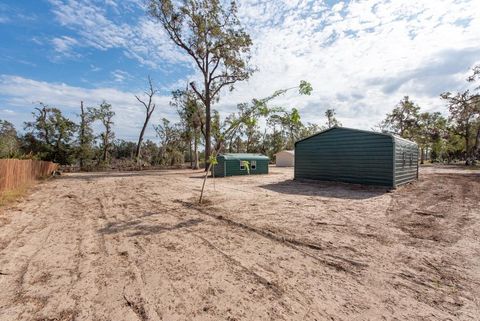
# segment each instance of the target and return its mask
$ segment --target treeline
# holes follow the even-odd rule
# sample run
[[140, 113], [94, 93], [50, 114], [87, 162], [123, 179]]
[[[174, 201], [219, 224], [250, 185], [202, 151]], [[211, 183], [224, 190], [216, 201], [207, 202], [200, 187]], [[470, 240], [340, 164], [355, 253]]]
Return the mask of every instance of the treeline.
[[[0, 158], [28, 158], [52, 161], [64, 165], [75, 165], [84, 170], [106, 169], [112, 167], [129, 167], [172, 166], [180, 165], [190, 162], [191, 168], [198, 168], [206, 162], [204, 154], [206, 118], [204, 106], [190, 90], [174, 91], [171, 105], [178, 113], [179, 121], [175, 123], [165, 118], [153, 126], [158, 140], [142, 140], [155, 108], [154, 97], [155, 91], [149, 78], [149, 89], [146, 93], [147, 99], [136, 97], [145, 109], [145, 117], [137, 142], [116, 139], [114, 128], [115, 114], [110, 104], [105, 101], [97, 107], [85, 107], [80, 102], [79, 111], [79, 123], [67, 118], [60, 109], [41, 103], [32, 112], [32, 120], [24, 123], [24, 134], [19, 134], [11, 122], [0, 120]], [[216, 152], [249, 152], [263, 153], [271, 157], [280, 150], [293, 148], [295, 141], [315, 133], [329, 126], [340, 125], [335, 116], [335, 111], [331, 108], [325, 113], [326, 119], [324, 126], [308, 123], [302, 124], [298, 110], [275, 106], [270, 108], [269, 102], [275, 98], [297, 88], [300, 94], [310, 94], [312, 87], [306, 82], [302, 82], [300, 86], [278, 91], [265, 99], [254, 99], [249, 103], [239, 104], [236, 112], [221, 120], [219, 113], [214, 110], [211, 125], [212, 142]], [[101, 128], [100, 132], [94, 132], [95, 123]], [[266, 124], [262, 128], [260, 122]]]
[[[79, 117], [81, 121], [77, 123], [63, 115], [60, 109], [42, 104], [33, 111], [33, 120], [24, 123], [24, 134], [19, 134], [11, 122], [0, 120], [0, 158], [38, 159], [52, 161], [64, 165], [76, 165], [82, 170], [91, 170], [106, 169], [112, 167], [135, 167], [149, 165], [174, 165], [183, 162], [182, 156], [172, 162], [169, 152], [151, 140], [143, 141], [144, 127], [141, 134], [142, 138], [139, 143], [115, 138], [114, 125], [115, 113], [110, 105], [105, 101], [97, 107], [84, 108], [83, 103], [80, 104]], [[102, 131], [95, 133], [92, 126], [97, 122]], [[163, 126], [157, 126], [159, 130]]]
[[[439, 112], [421, 112], [421, 108], [407, 96], [402, 99], [392, 112], [387, 114], [386, 119], [379, 124], [378, 129], [395, 133], [404, 138], [412, 140], [418, 143], [420, 149], [421, 163], [427, 158], [433, 162], [445, 162], [449, 163], [458, 160], [465, 161], [465, 165], [475, 165], [480, 158], [480, 85], [475, 88], [455, 93], [448, 92], [442, 93], [440, 97], [448, 108], [449, 116], [444, 116]], [[480, 78], [480, 65], [473, 67], [472, 74], [466, 79], [470, 83], [475, 83]]]
[[[72, 120], [64, 116], [60, 109], [41, 103], [32, 112], [33, 120], [24, 123], [24, 129], [25, 133], [20, 135], [11, 123], [0, 119], [0, 158], [26, 158], [52, 161], [63, 165], [72, 164], [78, 164], [84, 169], [91, 169], [105, 165], [113, 158], [120, 157], [129, 154], [129, 143], [119, 140], [115, 140], [113, 129], [113, 118], [115, 114], [110, 104], [104, 102], [97, 107], [84, 108], [82, 102], [80, 108], [80, 123], [76, 123]], [[92, 128], [94, 122], [102, 123], [103, 131], [95, 136]]]

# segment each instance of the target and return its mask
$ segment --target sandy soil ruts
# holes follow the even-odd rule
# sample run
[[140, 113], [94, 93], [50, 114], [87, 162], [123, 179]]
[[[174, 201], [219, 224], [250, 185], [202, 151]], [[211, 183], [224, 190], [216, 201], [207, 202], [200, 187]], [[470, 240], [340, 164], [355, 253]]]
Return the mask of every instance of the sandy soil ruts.
[[419, 182], [390, 191], [385, 189], [334, 183], [292, 181], [293, 169], [272, 167], [270, 175], [222, 178], [208, 181], [207, 205], [196, 205], [203, 172], [186, 170], [121, 173], [95, 173], [69, 174], [39, 185], [25, 199], [0, 212], [0, 320], [346, 320], [480, 320], [480, 173], [472, 171], [423, 168]]

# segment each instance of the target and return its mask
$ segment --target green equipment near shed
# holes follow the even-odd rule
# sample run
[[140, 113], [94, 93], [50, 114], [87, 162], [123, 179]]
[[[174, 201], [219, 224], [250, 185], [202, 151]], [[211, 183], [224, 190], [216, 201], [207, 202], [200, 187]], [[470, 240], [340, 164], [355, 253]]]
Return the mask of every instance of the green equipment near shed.
[[[221, 154], [217, 156], [217, 164], [213, 166], [212, 173], [217, 177], [233, 176], [237, 175], [260, 174], [268, 174], [269, 159], [267, 156], [259, 154], [239, 153], [227, 153], [225, 154]], [[248, 169], [247, 167], [245, 161], [248, 162]]]
[[418, 144], [392, 134], [367, 131], [341, 127], [332, 127], [295, 143], [295, 164], [294, 175], [295, 179], [308, 179], [323, 180], [394, 187], [418, 179]]

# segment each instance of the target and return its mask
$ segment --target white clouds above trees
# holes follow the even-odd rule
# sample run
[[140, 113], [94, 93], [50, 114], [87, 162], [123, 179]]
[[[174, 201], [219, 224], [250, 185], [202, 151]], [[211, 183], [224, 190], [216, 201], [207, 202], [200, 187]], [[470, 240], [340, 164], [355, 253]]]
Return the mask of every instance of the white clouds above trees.
[[[332, 7], [318, 0], [241, 0], [239, 8], [240, 18], [254, 41], [253, 62], [259, 69], [249, 81], [238, 85], [234, 92], [222, 94], [221, 102], [216, 107], [225, 113], [234, 109], [236, 104], [257, 97], [267, 96], [279, 88], [291, 87], [303, 79], [310, 81], [314, 89], [311, 97], [285, 96], [279, 102], [298, 108], [304, 121], [324, 123], [323, 115], [326, 108], [335, 108], [339, 120], [346, 126], [368, 129], [378, 122], [406, 94], [427, 110], [443, 110], [443, 104], [438, 95], [445, 90], [456, 91], [467, 85], [464, 80], [469, 73], [468, 69], [480, 61], [480, 2], [476, 0], [457, 1], [453, 0], [423, 1], [398, 0], [394, 1], [379, 0], [339, 2]], [[76, 35], [61, 36], [50, 39], [55, 53], [74, 56], [83, 48], [105, 51], [112, 49], [122, 50], [125, 56], [160, 73], [168, 66], [169, 72], [189, 63], [165, 35], [161, 28], [148, 19], [141, 6], [141, 0], [99, 2], [91, 0], [50, 0], [55, 18], [60, 24]], [[88, 89], [61, 84], [42, 82], [14, 76], [3, 76], [0, 80], [0, 94], [4, 108], [16, 112], [20, 106], [31, 106], [31, 100], [39, 100], [75, 110], [81, 100], [91, 99], [94, 104], [105, 98], [116, 108], [124, 110], [129, 116], [116, 121], [117, 129], [131, 135], [141, 124], [140, 109], [135, 104], [133, 93], [111, 88]], [[128, 80], [128, 74], [119, 73], [116, 67], [106, 73], [123, 83]], [[178, 74], [175, 83], [182, 86], [195, 76]], [[164, 96], [159, 104], [159, 119], [162, 105], [168, 105], [168, 97]], [[164, 113], [173, 116], [174, 111], [166, 106]], [[139, 119], [131, 124], [138, 112]], [[122, 72], [132, 72], [122, 68]]]
[[[10, 106], [0, 110], [0, 119], [6, 118], [12, 120], [20, 129], [23, 121], [30, 120], [33, 107], [40, 101], [46, 104], [60, 108], [66, 115], [75, 119], [79, 113], [80, 101], [84, 101], [85, 106], [97, 106], [104, 100], [111, 104], [116, 113], [115, 120], [115, 129], [118, 133], [120, 138], [136, 139], [140, 128], [142, 124], [143, 108], [134, 97], [141, 92], [127, 92], [112, 88], [103, 88], [89, 89], [71, 86], [61, 83], [51, 83], [33, 80], [15, 76], [8, 76], [2, 75], [0, 79], [0, 93], [4, 94], [4, 98], [0, 100], [0, 106]], [[158, 107], [154, 121], [158, 120], [163, 117], [172, 118], [176, 117], [175, 112], [169, 105], [170, 96], [157, 96], [155, 102]], [[146, 134], [146, 138], [155, 139], [154, 131], [150, 128]]]

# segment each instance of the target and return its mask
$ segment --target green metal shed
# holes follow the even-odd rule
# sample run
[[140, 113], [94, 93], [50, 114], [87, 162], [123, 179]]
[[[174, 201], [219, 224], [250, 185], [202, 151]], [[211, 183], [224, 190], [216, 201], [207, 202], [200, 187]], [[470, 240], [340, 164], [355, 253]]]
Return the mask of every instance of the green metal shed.
[[221, 154], [217, 156], [217, 160], [218, 164], [213, 167], [214, 175], [219, 177], [239, 175], [248, 175], [247, 168], [244, 166], [243, 161], [248, 161], [250, 168], [250, 174], [268, 174], [269, 157], [260, 154], [238, 153], [227, 153], [225, 154]]
[[294, 175], [295, 179], [308, 179], [338, 181], [352, 183], [387, 186], [394, 187], [418, 179], [418, 148], [417, 144], [392, 134], [367, 131], [342, 127], [332, 127], [295, 143], [295, 164]]

